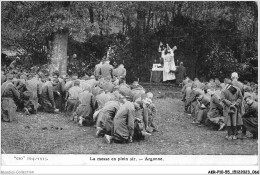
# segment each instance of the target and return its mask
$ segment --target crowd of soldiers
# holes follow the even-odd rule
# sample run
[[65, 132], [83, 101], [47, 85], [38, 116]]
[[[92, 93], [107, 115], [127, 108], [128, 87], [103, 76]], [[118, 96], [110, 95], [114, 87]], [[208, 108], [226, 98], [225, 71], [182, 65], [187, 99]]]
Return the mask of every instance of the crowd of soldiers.
[[187, 78], [183, 81], [184, 87], [183, 85], [182, 91], [183, 97], [182, 101], [184, 102], [185, 110], [191, 118], [193, 124], [210, 126], [217, 126], [219, 131], [225, 129], [227, 130], [227, 134], [226, 139], [230, 140], [243, 139], [250, 137], [250, 135], [254, 138], [258, 138], [258, 85], [253, 82], [249, 83], [248, 81], [242, 82], [238, 81], [238, 75], [235, 71], [231, 75], [231, 79], [227, 78], [224, 79], [224, 83], [221, 83], [218, 78], [212, 79], [207, 83], [201, 82], [196, 77], [193, 82], [191, 79]]
[[79, 78], [77, 74], [69, 76], [60, 76], [58, 71], [51, 73], [42, 70], [27, 72], [17, 71], [15, 66], [10, 68], [5, 73], [2, 68], [1, 83], [1, 98], [2, 104], [1, 119], [5, 122], [9, 122], [14, 121], [17, 111], [21, 111], [28, 115], [36, 114], [39, 111], [50, 113], [63, 113], [70, 120], [81, 126], [91, 126], [96, 125], [96, 137], [103, 136], [108, 143], [114, 142], [125, 143], [131, 142], [134, 140], [143, 140], [146, 136], [150, 136], [152, 132], [158, 131], [155, 126], [153, 120], [156, 115], [155, 107], [152, 101], [153, 94], [149, 92], [147, 93], [143, 87], [136, 82], [131, 85], [126, 84], [125, 78], [126, 74], [126, 70], [121, 63], [116, 69], [109, 62], [109, 60], [102, 60], [100, 64], [96, 65], [95, 70], [91, 76], [86, 75]]

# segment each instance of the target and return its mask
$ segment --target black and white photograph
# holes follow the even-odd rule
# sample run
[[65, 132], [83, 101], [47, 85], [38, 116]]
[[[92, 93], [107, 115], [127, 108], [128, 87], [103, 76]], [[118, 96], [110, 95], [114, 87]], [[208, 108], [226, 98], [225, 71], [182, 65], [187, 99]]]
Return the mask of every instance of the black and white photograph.
[[[7, 175], [8, 165], [93, 165], [162, 165], [200, 165], [239, 166], [234, 168], [205, 169], [204, 174], [258, 174], [258, 9], [258, 1], [1, 1], [1, 166], [6, 169], [0, 172]], [[14, 169], [11, 174], [37, 174]], [[240, 166], [255, 166], [251, 169], [246, 169]], [[188, 171], [182, 168], [183, 173]]]

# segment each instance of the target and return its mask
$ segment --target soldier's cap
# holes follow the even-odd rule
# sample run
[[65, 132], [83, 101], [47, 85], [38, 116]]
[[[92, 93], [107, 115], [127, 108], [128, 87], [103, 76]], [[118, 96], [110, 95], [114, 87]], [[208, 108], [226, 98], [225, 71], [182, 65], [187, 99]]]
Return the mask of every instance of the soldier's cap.
[[237, 72], [233, 72], [231, 75], [231, 79], [236, 78], [238, 78], [238, 73]]
[[77, 80], [77, 76], [73, 75], [72, 76], [72, 80]]
[[193, 82], [192, 84], [192, 88], [197, 88], [197, 84]]
[[139, 85], [138, 81], [134, 81], [132, 85]]
[[148, 92], [147, 95], [148, 98], [152, 99], [153, 98], [153, 94], [150, 92]]
[[80, 85], [80, 81], [79, 80], [75, 80], [74, 83], [74, 85]]
[[146, 98], [141, 101], [146, 105], [150, 105], [152, 102], [152, 100], [148, 98]]

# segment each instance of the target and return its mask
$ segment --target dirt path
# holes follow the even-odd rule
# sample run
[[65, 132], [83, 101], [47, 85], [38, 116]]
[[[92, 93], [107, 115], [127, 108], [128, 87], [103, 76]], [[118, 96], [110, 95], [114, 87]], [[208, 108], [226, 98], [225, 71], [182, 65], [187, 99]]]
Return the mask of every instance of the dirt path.
[[159, 89], [150, 89], [155, 95], [154, 102], [158, 110], [158, 115], [155, 122], [158, 126], [159, 131], [142, 141], [129, 144], [106, 144], [102, 138], [95, 138], [95, 127], [80, 127], [70, 121], [61, 114], [57, 115], [42, 113], [30, 116], [25, 116], [19, 113], [16, 121], [9, 123], [1, 122], [2, 130], [1, 134], [2, 144], [2, 148], [6, 153], [41, 154], [93, 154], [127, 154], [182, 155], [238, 155], [243, 154], [252, 155], [256, 155], [258, 148], [257, 141], [252, 139], [229, 141], [225, 140], [226, 131], [215, 131], [206, 127], [199, 127], [192, 124], [188, 116], [183, 113], [183, 106], [178, 93], [161, 88]]

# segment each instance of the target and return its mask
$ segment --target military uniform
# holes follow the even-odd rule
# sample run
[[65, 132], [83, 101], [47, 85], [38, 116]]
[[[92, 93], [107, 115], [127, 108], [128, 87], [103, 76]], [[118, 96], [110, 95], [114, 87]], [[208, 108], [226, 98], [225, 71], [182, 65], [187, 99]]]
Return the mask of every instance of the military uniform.
[[56, 108], [60, 110], [61, 111], [63, 111], [64, 107], [63, 104], [64, 104], [65, 88], [65, 84], [64, 80], [63, 80], [59, 78], [55, 81], [54, 79], [55, 82], [53, 82], [54, 98], [56, 106]]
[[42, 87], [41, 102], [42, 107], [43, 111], [53, 113], [55, 109], [55, 104], [53, 92], [53, 87], [51, 82], [49, 81], [48, 81], [44, 83]]
[[179, 65], [181, 66], [177, 67], [176, 72], [177, 73], [176, 76], [176, 82], [178, 85], [183, 82], [183, 81], [185, 78], [187, 74], [186, 73], [186, 69], [183, 65]]
[[115, 69], [114, 68], [113, 75], [116, 77], [121, 78], [125, 78], [126, 74], [126, 69], [124, 68], [125, 67], [121, 65], [119, 66]]
[[105, 103], [106, 103], [111, 100], [111, 95], [110, 94], [106, 94], [105, 92], [100, 93], [102, 94], [97, 95], [95, 99], [96, 101], [96, 105], [95, 105], [97, 109], [98, 110], [104, 107]]
[[6, 81], [6, 77], [2, 72], [1, 77], [1, 85]]
[[223, 107], [220, 100], [220, 96], [218, 94], [214, 94], [211, 96], [210, 103], [210, 108], [208, 113], [207, 116], [210, 121], [214, 123], [219, 123], [220, 119], [222, 121], [224, 121], [223, 112]]
[[93, 119], [94, 105], [95, 103], [93, 94], [88, 91], [84, 91], [79, 94], [79, 105], [76, 110], [76, 114], [78, 119], [82, 120], [83, 123], [81, 124], [87, 125], [89, 126], [93, 124]]
[[107, 103], [106, 103], [102, 109], [101, 110], [99, 114], [97, 119], [96, 126], [100, 128], [101, 129], [100, 134], [102, 135], [104, 134], [113, 135], [112, 130], [113, 132], [113, 124], [114, 126], [113, 120], [118, 110], [119, 110], [120, 104], [118, 101], [111, 101]]
[[223, 112], [225, 125], [228, 126], [228, 136], [236, 136], [237, 134], [237, 126], [239, 126], [243, 125], [242, 119], [241, 116], [241, 110], [243, 97], [239, 88], [236, 87], [231, 85], [229, 85], [225, 88], [227, 89], [222, 90], [220, 98], [224, 105]]
[[142, 94], [145, 94], [145, 91], [143, 87], [139, 85], [138, 86], [134, 87], [136, 86], [132, 86], [131, 95], [132, 96], [130, 96], [133, 101], [134, 101], [138, 98], [141, 97]]
[[258, 104], [257, 102], [253, 102], [251, 105], [249, 105], [247, 109], [245, 114], [242, 116], [243, 122], [243, 131], [242, 129], [243, 134], [246, 134], [246, 130], [250, 131], [256, 139], [258, 135]]
[[113, 78], [113, 66], [111, 65], [107, 62], [103, 64], [100, 69], [100, 73], [101, 77], [105, 79], [110, 80]]
[[130, 136], [133, 136], [134, 132], [134, 128], [135, 112], [135, 108], [133, 103], [128, 101], [120, 107], [116, 114], [114, 118], [114, 133], [113, 131], [114, 140], [121, 142], [127, 142]]
[[66, 114], [64, 115], [72, 117], [72, 115], [76, 110], [77, 106], [78, 108], [79, 102], [79, 94], [83, 92], [83, 90], [78, 86], [74, 86], [70, 88], [68, 92], [68, 97], [66, 105]]
[[97, 80], [98, 80], [100, 76], [101, 66], [102, 68], [102, 63], [101, 63], [99, 64], [98, 64], [95, 66], [94, 75], [96, 79]]
[[1, 112], [1, 119], [6, 122], [11, 122], [15, 116], [16, 111], [17, 107], [15, 103], [15, 101], [18, 101], [20, 97], [20, 95], [18, 91], [14, 85], [13, 85], [11, 81], [6, 81], [6, 82], [2, 84], [1, 89], [1, 107], [2, 111]]
[[107, 81], [105, 80], [103, 84], [102, 82], [101, 88], [106, 92], [112, 92], [114, 88], [114, 86], [112, 82], [111, 81]]
[[201, 123], [204, 123], [207, 117], [207, 114], [209, 110], [210, 100], [210, 95], [208, 94], [203, 94], [202, 99], [200, 101], [198, 110], [197, 115], [197, 121]]
[[123, 83], [119, 85], [118, 90], [121, 94], [125, 96], [129, 96], [130, 98], [131, 94], [131, 90], [129, 86], [125, 83]]
[[30, 109], [28, 109], [30, 113], [37, 113], [37, 110], [39, 106], [39, 100], [38, 96], [39, 97], [41, 93], [42, 84], [41, 81], [37, 80], [39, 79], [35, 77], [27, 81], [26, 82], [26, 87], [29, 92], [30, 97], [29, 95], [29, 101], [32, 101], [30, 102], [29, 102], [24, 106]]

